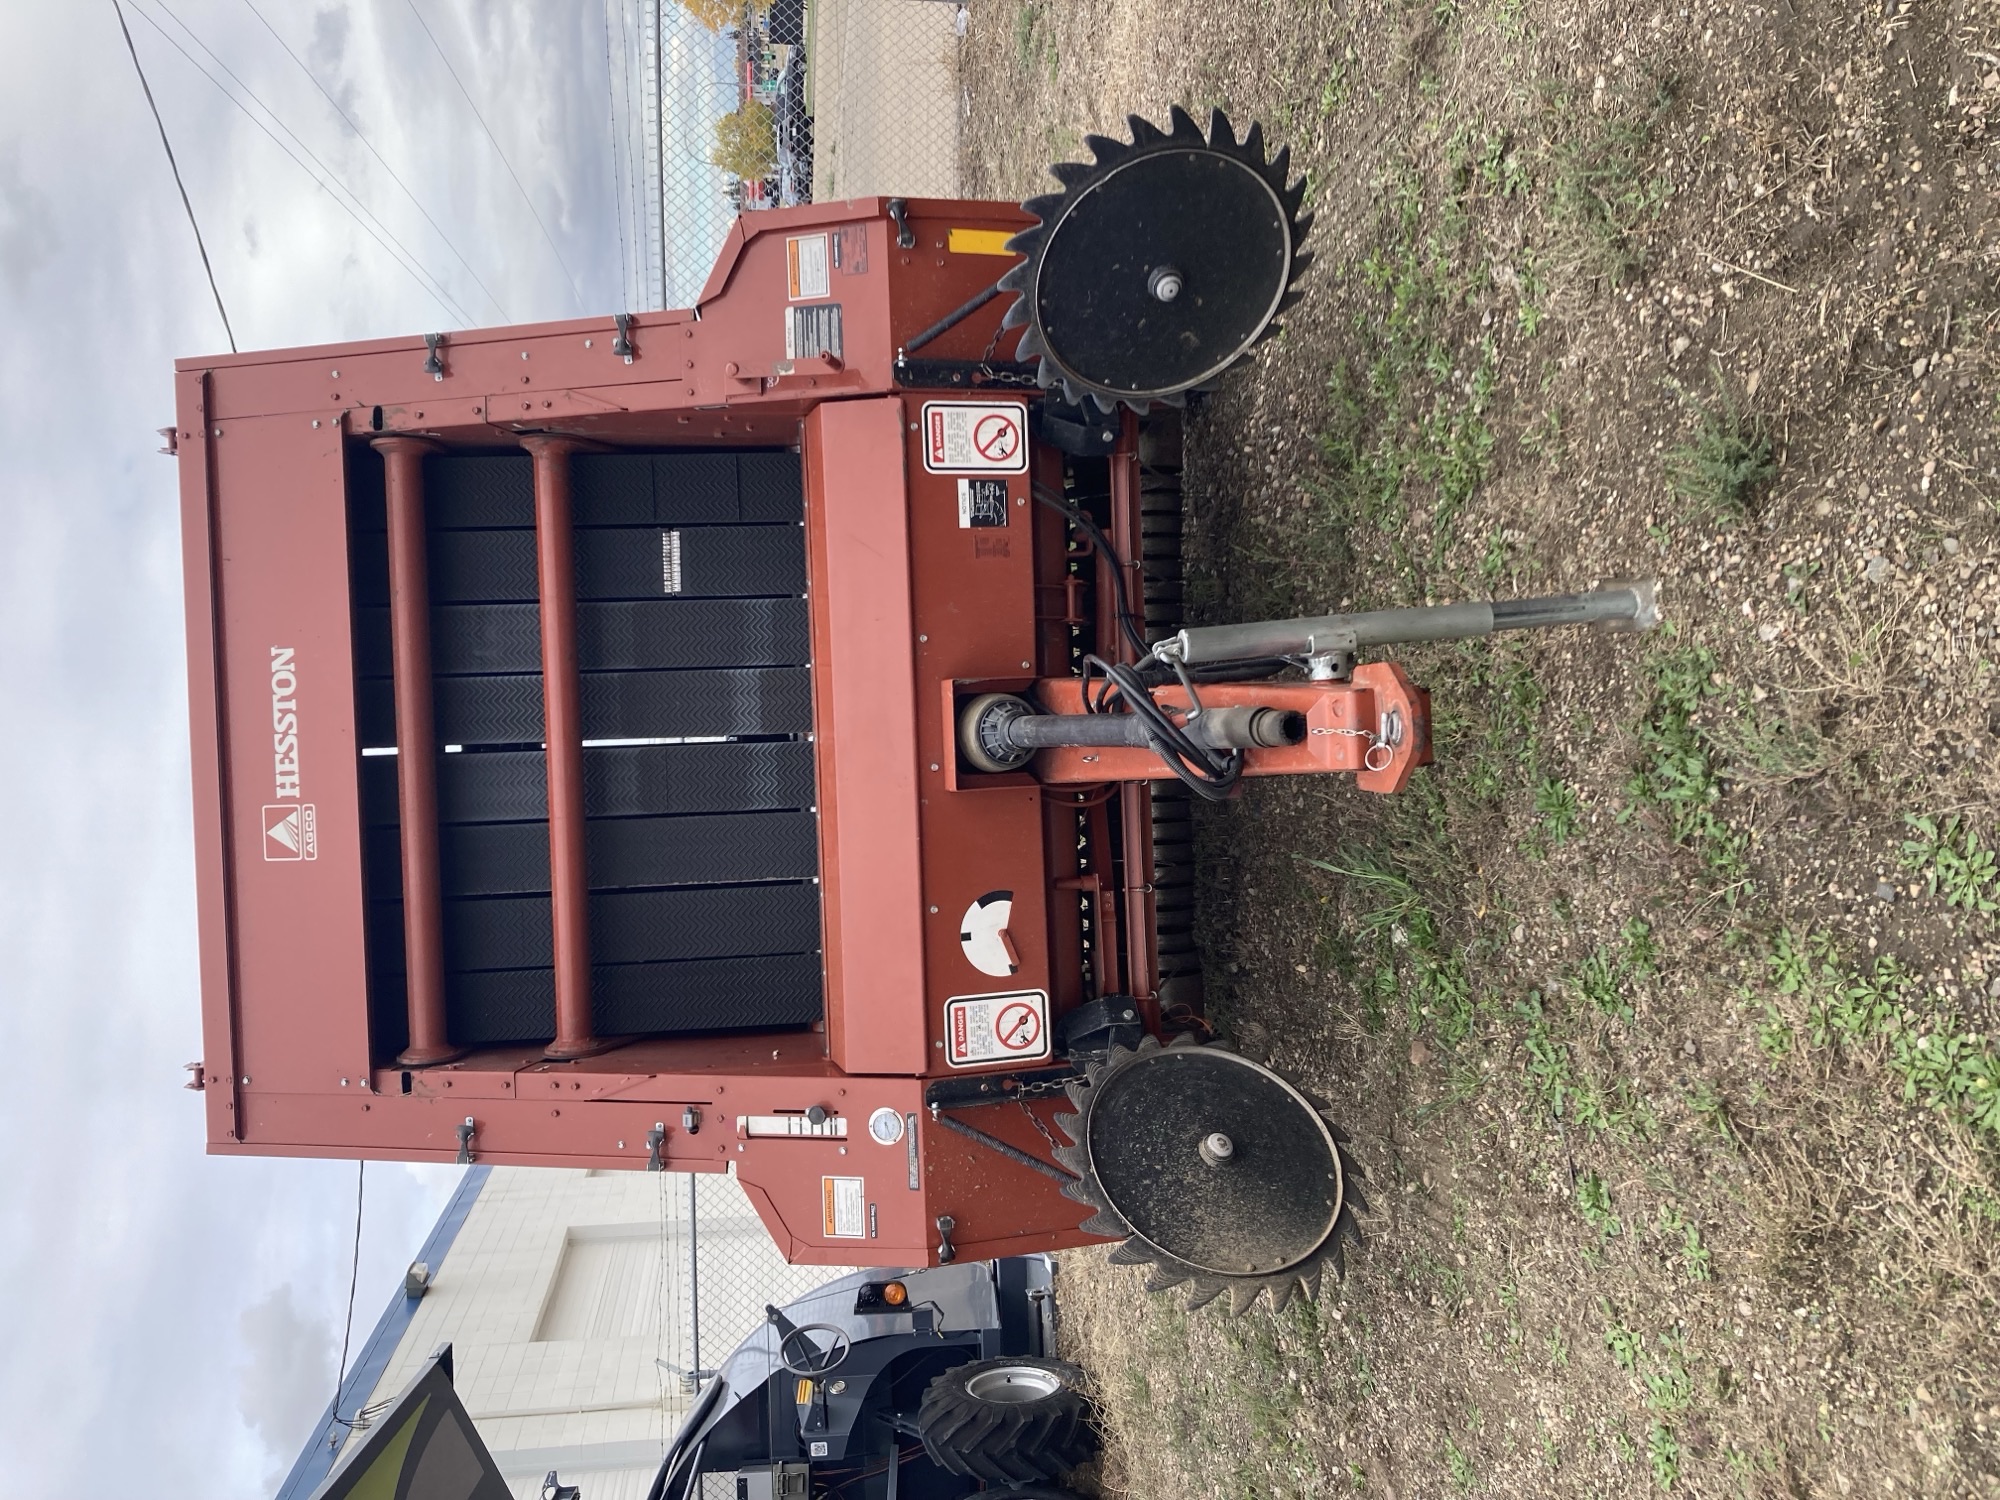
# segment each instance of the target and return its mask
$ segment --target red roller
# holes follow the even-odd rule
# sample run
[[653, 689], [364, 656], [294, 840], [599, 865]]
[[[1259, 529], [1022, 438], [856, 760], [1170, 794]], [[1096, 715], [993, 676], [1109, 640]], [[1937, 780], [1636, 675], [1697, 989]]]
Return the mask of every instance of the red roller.
[[522, 439], [533, 459], [543, 683], [556, 1021], [556, 1036], [544, 1053], [552, 1060], [586, 1056], [607, 1046], [593, 1031], [580, 691], [576, 630], [575, 575], [569, 456], [581, 445], [567, 438], [538, 435]]
[[460, 1057], [464, 1050], [450, 1044], [446, 1019], [435, 736], [423, 460], [437, 445], [415, 437], [387, 437], [372, 444], [384, 457], [394, 684], [409, 1043], [397, 1060], [404, 1066], [427, 1066]]

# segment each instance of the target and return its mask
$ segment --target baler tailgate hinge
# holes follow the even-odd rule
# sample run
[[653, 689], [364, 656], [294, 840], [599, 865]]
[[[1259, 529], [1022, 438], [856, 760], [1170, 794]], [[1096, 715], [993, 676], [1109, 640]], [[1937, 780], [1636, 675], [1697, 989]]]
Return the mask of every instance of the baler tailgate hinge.
[[661, 1150], [666, 1136], [666, 1128], [663, 1122], [659, 1122], [647, 1133], [648, 1172], [660, 1172], [666, 1170]]
[[448, 335], [442, 332], [425, 334], [424, 338], [427, 349], [427, 356], [423, 365], [424, 372], [431, 375], [437, 381], [442, 381], [448, 372], [444, 357], [444, 350], [448, 342]]
[[464, 1165], [472, 1164], [475, 1159], [473, 1148], [476, 1126], [474, 1118], [469, 1116], [456, 1129], [458, 1144], [457, 1164]]
[[614, 315], [617, 330], [612, 346], [612, 353], [623, 358], [625, 363], [632, 364], [636, 356], [636, 349], [631, 338], [631, 332], [635, 319], [630, 313], [619, 313]]

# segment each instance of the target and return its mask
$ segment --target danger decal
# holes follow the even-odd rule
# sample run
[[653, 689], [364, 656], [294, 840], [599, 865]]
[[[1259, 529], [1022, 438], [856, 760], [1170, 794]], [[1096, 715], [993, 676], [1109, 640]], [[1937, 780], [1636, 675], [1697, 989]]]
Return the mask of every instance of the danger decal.
[[1000, 1063], [1023, 1063], [1047, 1058], [1051, 1054], [1047, 992], [1031, 990], [951, 998], [946, 1004], [946, 1046], [948, 1063], [954, 1067], [972, 1067]]
[[939, 474], [1018, 474], [1027, 472], [1028, 462], [1024, 405], [1009, 403], [930, 402], [921, 410], [926, 471]]

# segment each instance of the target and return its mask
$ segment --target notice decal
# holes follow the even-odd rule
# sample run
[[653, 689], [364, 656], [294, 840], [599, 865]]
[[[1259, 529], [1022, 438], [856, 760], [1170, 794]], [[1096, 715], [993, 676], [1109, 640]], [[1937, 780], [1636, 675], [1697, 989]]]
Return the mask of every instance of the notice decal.
[[926, 471], [939, 474], [1019, 474], [1028, 471], [1028, 447], [1025, 435], [1025, 406], [1012, 403], [927, 402], [921, 411]]
[[1032, 990], [950, 998], [946, 1006], [946, 1047], [948, 1063], [954, 1067], [973, 1067], [999, 1063], [1022, 1063], [1050, 1057], [1047, 992]]
[[826, 1238], [866, 1238], [866, 1202], [865, 1181], [862, 1177], [822, 1176], [823, 1231]]
[[830, 293], [830, 266], [829, 236], [824, 233], [789, 237], [786, 242], [789, 300], [796, 301], [826, 298]]
[[1007, 488], [1005, 480], [960, 478], [957, 482], [959, 525], [961, 529], [1006, 527], [1008, 523]]

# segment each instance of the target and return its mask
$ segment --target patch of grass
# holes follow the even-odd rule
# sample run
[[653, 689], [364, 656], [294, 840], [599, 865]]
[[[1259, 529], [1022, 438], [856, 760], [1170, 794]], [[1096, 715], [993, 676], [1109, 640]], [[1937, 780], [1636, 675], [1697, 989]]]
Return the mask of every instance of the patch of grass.
[[1469, 1491], [1474, 1485], [1476, 1478], [1468, 1455], [1448, 1433], [1444, 1438], [1445, 1460], [1447, 1469], [1455, 1484], [1462, 1490]]
[[1675, 101], [1675, 84], [1670, 78], [1656, 81], [1648, 95], [1600, 115], [1587, 102], [1563, 92], [1552, 96], [1549, 117], [1550, 144], [1545, 148], [1542, 175], [1547, 183], [1547, 213], [1564, 257], [1584, 275], [1621, 283], [1637, 275], [1645, 263], [1644, 230], [1672, 193], [1664, 178], [1646, 171], [1656, 134]]
[[1990, 1144], [2000, 1144], [2000, 1059], [1986, 1036], [1972, 1029], [1945, 996], [1929, 994], [1891, 957], [1879, 957], [1864, 970], [1851, 962], [1827, 934], [1785, 928], [1776, 935], [1767, 963], [1769, 983], [1800, 1012], [1799, 1028], [1811, 1046], [1836, 1050], [1864, 1062], [1879, 1062], [1899, 1084], [1902, 1100], [1968, 1124]]
[[1748, 839], [1718, 809], [1723, 793], [1712, 741], [1698, 721], [1719, 691], [1714, 654], [1701, 647], [1680, 644], [1659, 652], [1649, 664], [1654, 690], [1651, 704], [1635, 728], [1642, 761], [1624, 789], [1633, 806], [1661, 814], [1671, 839], [1693, 851], [1712, 878], [1720, 882], [1742, 882], [1748, 873]]
[[1711, 1253], [1703, 1242], [1699, 1225], [1685, 1220], [1679, 1211], [1664, 1204], [1658, 1214], [1658, 1226], [1661, 1236], [1671, 1247], [1677, 1239], [1682, 1267], [1689, 1280], [1698, 1283], [1711, 1281], [1713, 1273]]
[[[1604, 1337], [1606, 1347], [1619, 1367], [1636, 1375], [1643, 1344], [1640, 1335], [1615, 1318], [1606, 1328]], [[1600, 1304], [1604, 1311], [1609, 1314], [1609, 1306]]]
[[1671, 487], [1705, 519], [1726, 523], [1740, 521], [1750, 513], [1759, 494], [1777, 474], [1777, 463], [1768, 428], [1761, 417], [1745, 410], [1717, 370], [1715, 395], [1705, 403], [1681, 393], [1695, 415], [1695, 427], [1689, 438], [1666, 454], [1666, 474]]
[[1663, 1423], [1656, 1421], [1650, 1426], [1647, 1441], [1648, 1465], [1655, 1481], [1662, 1490], [1672, 1490], [1680, 1476], [1678, 1443], [1672, 1431]]
[[1622, 1224], [1614, 1212], [1608, 1187], [1598, 1172], [1590, 1171], [1579, 1177], [1576, 1187], [1576, 1199], [1579, 1211], [1587, 1222], [1605, 1239], [1616, 1237], [1622, 1232]]
[[1994, 851], [1982, 845], [1977, 832], [1955, 815], [1941, 820], [1925, 816], [1906, 815], [1905, 822], [1915, 835], [1902, 843], [1900, 854], [1902, 868], [1921, 875], [1928, 893], [1942, 896], [1948, 906], [1985, 915], [2000, 910], [2000, 866]]

